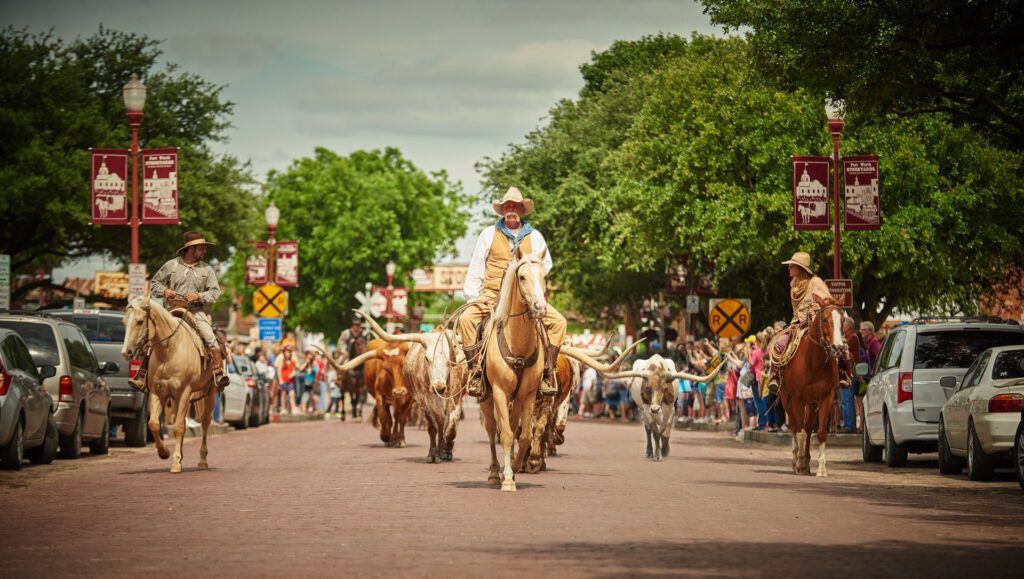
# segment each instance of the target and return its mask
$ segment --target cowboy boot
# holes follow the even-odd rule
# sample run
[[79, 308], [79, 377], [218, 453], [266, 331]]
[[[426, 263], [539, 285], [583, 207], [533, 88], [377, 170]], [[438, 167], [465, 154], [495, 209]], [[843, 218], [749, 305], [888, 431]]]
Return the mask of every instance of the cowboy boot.
[[219, 345], [209, 349], [210, 355], [210, 363], [215, 383], [219, 391], [223, 391], [230, 382], [229, 377], [224, 373], [223, 356]]
[[477, 361], [480, 351], [473, 348], [463, 348], [467, 361], [467, 382], [466, 391], [468, 395], [479, 398], [484, 395], [484, 391], [482, 375], [482, 371], [478, 371]]
[[140, 363], [139, 367], [134, 377], [128, 379], [128, 384], [141, 392], [148, 392], [147, 381], [147, 376], [149, 356], [143, 354], [139, 361]]
[[777, 374], [772, 368], [766, 371], [767, 386], [769, 393], [773, 394], [777, 394], [780, 386]]
[[545, 361], [545, 367], [543, 376], [543, 380], [540, 386], [540, 393], [544, 396], [554, 396], [557, 392], [557, 360], [560, 350], [560, 346], [552, 346], [548, 345]]

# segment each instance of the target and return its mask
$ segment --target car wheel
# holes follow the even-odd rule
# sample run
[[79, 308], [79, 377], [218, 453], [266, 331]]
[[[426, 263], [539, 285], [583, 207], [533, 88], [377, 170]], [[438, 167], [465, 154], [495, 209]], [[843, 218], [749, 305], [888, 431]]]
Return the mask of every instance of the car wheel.
[[988, 481], [993, 478], [994, 468], [994, 460], [988, 455], [982, 449], [974, 428], [973, 421], [968, 424], [968, 439], [967, 444], [968, 448], [967, 467], [969, 479], [973, 481]]
[[869, 438], [866, 422], [862, 427], [862, 457], [864, 462], [869, 463], [877, 463], [882, 461], [883, 453], [883, 447], [874, 445], [871, 442]]
[[126, 446], [131, 447], [142, 447], [146, 445], [148, 428], [148, 412], [146, 407], [142, 407], [133, 418], [124, 424], [125, 442]]
[[90, 453], [94, 455], [104, 455], [109, 453], [110, 434], [109, 423], [109, 408], [105, 417], [101, 434], [99, 438], [89, 443]]
[[257, 407], [256, 412], [252, 413], [250, 405], [250, 414], [247, 421], [248, 426], [253, 427], [257, 427], [261, 425], [261, 420], [262, 410], [258, 406], [260, 405], [256, 401]]
[[23, 421], [19, 418], [8, 444], [0, 449], [0, 468], [7, 470], [21, 470], [24, 457]]
[[908, 455], [906, 449], [900, 445], [895, 441], [887, 413], [884, 417], [885, 439], [885, 464], [889, 467], [902, 467], [906, 465]]
[[1014, 448], [1014, 464], [1018, 481], [1022, 489], [1024, 489], [1024, 422], [1022, 422], [1017, 431]]
[[58, 444], [58, 432], [55, 424], [51, 416], [48, 420], [46, 435], [43, 444], [38, 447], [29, 450], [26, 454], [30, 461], [35, 464], [48, 464], [52, 463], [56, 455]]
[[243, 414], [240, 421], [236, 423], [235, 427], [240, 430], [248, 429], [251, 412], [251, 406], [250, 401], [248, 398], [245, 402], [244, 407]]
[[949, 475], [962, 473], [964, 466], [964, 460], [952, 454], [949, 448], [944, 426], [944, 418], [940, 416], [937, 441], [938, 449], [938, 463], [940, 473]]
[[59, 438], [59, 456], [63, 458], [76, 459], [80, 457], [82, 444], [82, 416], [79, 415], [73, 432], [66, 436], [62, 434]]

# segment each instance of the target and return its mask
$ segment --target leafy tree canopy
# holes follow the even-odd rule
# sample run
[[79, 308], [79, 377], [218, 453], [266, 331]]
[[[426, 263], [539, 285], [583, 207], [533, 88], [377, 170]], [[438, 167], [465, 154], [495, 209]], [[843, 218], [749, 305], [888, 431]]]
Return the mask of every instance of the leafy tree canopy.
[[180, 226], [142, 226], [140, 232], [140, 258], [153, 273], [180, 245], [182, 229], [198, 229], [219, 244], [209, 255], [223, 259], [259, 224], [254, 194], [246, 187], [253, 181], [247, 165], [232, 157], [214, 155], [209, 144], [224, 140], [233, 105], [222, 98], [221, 88], [170, 63], [161, 69], [156, 66], [161, 54], [157, 40], [101, 28], [93, 37], [66, 42], [49, 33], [35, 34], [9, 27], [0, 33], [0, 135], [0, 243], [11, 256], [14, 274], [50, 268], [72, 259], [100, 253], [124, 263], [130, 258], [130, 229], [126, 226], [94, 226], [90, 224], [90, 147], [130, 148], [131, 136], [123, 106], [122, 87], [135, 72], [147, 87], [145, 114], [139, 134], [141, 148], [179, 147]]
[[[811, 253], [822, 277], [831, 277], [831, 232], [796, 232], [792, 230], [791, 155], [831, 153], [820, 97], [802, 89], [787, 89], [760, 75], [747, 42], [739, 38], [718, 39], [695, 35], [691, 40], [662, 36], [617, 43], [586, 66], [601, 67], [612, 62], [611, 70], [588, 78], [615, 79], [597, 89], [588, 82], [577, 101], [561, 101], [551, 110], [550, 121], [496, 160], [485, 160], [480, 168], [492, 193], [513, 182], [538, 199], [534, 223], [546, 234], [556, 260], [553, 278], [581, 310], [593, 313], [613, 303], [634, 307], [638, 299], [664, 290], [667, 270], [679, 264], [688, 269], [691, 289], [700, 277], [709, 277], [720, 296], [751, 297], [757, 324], [789, 317], [788, 278], [780, 262], [799, 249]], [[843, 136], [843, 154], [881, 154], [883, 230], [843, 233], [843, 274], [854, 279], [857, 318], [879, 321], [896, 308], [930, 311], [951, 307], [971, 309], [980, 289], [999, 277], [1023, 253], [1017, 225], [1024, 216], [1019, 197], [1020, 154], [1003, 152], [977, 133], [941, 114], [877, 119], [850, 114]]]
[[818, 95], [825, 93], [847, 98], [850, 109], [875, 116], [895, 113], [902, 116], [946, 112], [957, 122], [965, 121], [1002, 144], [1021, 151], [1024, 144], [1024, 0], [984, 0], [968, 2], [960, 0], [909, 1], [889, 0], [839, 0], [828, 2], [809, 0], [701, 0], [713, 23], [725, 25], [728, 29], [749, 30], [751, 45], [761, 70], [784, 80], [791, 87], [803, 87]]
[[357, 151], [345, 158], [323, 148], [317, 148], [313, 157], [295, 160], [287, 171], [269, 173], [267, 187], [268, 197], [282, 210], [277, 239], [300, 241], [300, 287], [290, 290], [288, 325], [335, 335], [347, 325], [352, 316], [351, 309], [358, 306], [355, 296], [369, 282], [383, 285], [386, 263], [392, 259], [397, 265], [398, 283], [415, 268], [430, 265], [441, 254], [455, 252], [455, 244], [466, 232], [471, 199], [462, 193], [459, 185], [451, 183], [444, 171], [428, 175], [417, 168], [396, 149]]

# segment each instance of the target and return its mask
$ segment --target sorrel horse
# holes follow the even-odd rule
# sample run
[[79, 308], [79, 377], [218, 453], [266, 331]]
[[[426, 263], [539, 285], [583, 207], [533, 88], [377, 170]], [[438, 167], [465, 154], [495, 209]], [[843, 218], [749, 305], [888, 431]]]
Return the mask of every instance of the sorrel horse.
[[181, 459], [188, 405], [193, 402], [202, 427], [202, 439], [198, 470], [208, 470], [207, 436], [212, 420], [216, 391], [211, 368], [205, 367], [201, 353], [205, 347], [200, 336], [183, 319], [172, 316], [168, 311], [145, 295], [131, 300], [126, 309], [124, 324], [126, 329], [122, 355], [128, 360], [138, 359], [145, 350], [151, 350], [147, 383], [150, 394], [149, 426], [160, 458], [167, 459], [170, 455], [160, 435], [161, 410], [172, 399], [175, 419], [173, 430], [176, 440], [176, 446], [170, 472], [177, 473], [182, 471]]
[[829, 420], [839, 379], [839, 361], [845, 348], [841, 332], [842, 315], [840, 307], [832, 298], [824, 299], [814, 297], [815, 301], [821, 308], [810, 321], [807, 331], [789, 363], [783, 368], [779, 396], [787, 415], [789, 428], [793, 435], [793, 469], [795, 474], [810, 474], [809, 435], [817, 413], [817, 435], [819, 446], [817, 477], [827, 477], [826, 446]]

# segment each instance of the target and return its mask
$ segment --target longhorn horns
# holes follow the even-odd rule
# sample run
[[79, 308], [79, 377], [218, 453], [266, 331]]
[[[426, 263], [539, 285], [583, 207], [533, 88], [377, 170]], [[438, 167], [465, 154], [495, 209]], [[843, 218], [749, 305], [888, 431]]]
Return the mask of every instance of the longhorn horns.
[[629, 353], [633, 351], [643, 340], [640, 340], [635, 342], [628, 348], [616, 359], [612, 362], [608, 364], [603, 364], [594, 359], [588, 352], [580, 349], [565, 345], [561, 346], [560, 351], [567, 356], [575, 359], [587, 365], [592, 367], [603, 374], [607, 375], [620, 365]]
[[422, 334], [411, 334], [407, 333], [401, 334], [391, 334], [386, 331], [370, 316], [359, 310], [353, 310], [356, 314], [367, 322], [372, 332], [379, 338], [389, 342], [396, 342], [409, 341], [418, 343], [428, 348], [427, 338]]
[[370, 359], [378, 356], [378, 350], [372, 350], [365, 352], [341, 365], [334, 361], [333, 357], [327, 352], [318, 346], [312, 346], [324, 354], [327, 361], [340, 373], [344, 373], [353, 370]]

